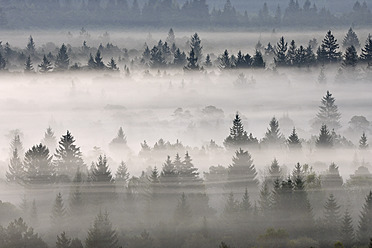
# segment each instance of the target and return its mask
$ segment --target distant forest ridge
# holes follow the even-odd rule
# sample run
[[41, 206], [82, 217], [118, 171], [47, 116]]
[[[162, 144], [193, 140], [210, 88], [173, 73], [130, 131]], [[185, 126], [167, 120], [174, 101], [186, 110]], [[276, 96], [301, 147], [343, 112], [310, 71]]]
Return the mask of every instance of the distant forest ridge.
[[[0, 28], [4, 29], [35, 28], [66, 28], [87, 26], [100, 28], [113, 27], [137, 28], [142, 27], [154, 27], [159, 28], [172, 26], [188, 28], [192, 27], [217, 28], [231, 27], [238, 28], [273, 28], [287, 27], [296, 28], [305, 26], [316, 28], [335, 26], [364, 26], [372, 24], [372, 15], [367, 1], [343, 1], [331, 4], [332, 1], [289, 0], [276, 3], [270, 0], [266, 2], [248, 1], [244, 2], [240, 1], [223, 0], [215, 2], [204, 0], [141, 0], [41, 0], [37, 1], [21, 0], [0, 0]], [[341, 10], [339, 5], [343, 6]]]

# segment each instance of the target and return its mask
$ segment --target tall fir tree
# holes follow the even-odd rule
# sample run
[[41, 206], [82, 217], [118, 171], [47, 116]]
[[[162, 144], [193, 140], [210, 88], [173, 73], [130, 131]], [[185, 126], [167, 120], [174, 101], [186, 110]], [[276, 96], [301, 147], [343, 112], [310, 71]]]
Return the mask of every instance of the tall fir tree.
[[43, 59], [40, 65], [38, 65], [39, 69], [39, 72], [44, 73], [50, 72], [53, 68], [51, 63], [48, 58], [44, 54]]
[[16, 147], [13, 152], [12, 156], [10, 159], [8, 167], [8, 172], [7, 170], [6, 175], [7, 181], [11, 182], [15, 182], [21, 184], [24, 182], [26, 172], [22, 162], [18, 154], [18, 151]]
[[282, 36], [277, 44], [276, 48], [275, 57], [275, 64], [278, 66], [285, 66], [287, 61], [287, 56], [286, 58], [287, 50], [287, 45], [288, 45], [283, 36]]
[[327, 125], [322, 125], [319, 136], [316, 141], [316, 147], [319, 148], [332, 148], [333, 146], [333, 141], [332, 136], [329, 131], [327, 127]]
[[35, 48], [35, 43], [33, 38], [30, 34], [29, 40], [26, 47], [27, 53], [30, 55], [34, 55], [36, 49]]
[[189, 221], [192, 216], [192, 213], [185, 194], [183, 192], [178, 202], [175, 212], [175, 218], [178, 223], [184, 223], [188, 221]]
[[195, 58], [198, 60], [196, 61], [201, 61], [203, 60], [203, 56], [202, 52], [203, 46], [201, 44], [201, 40], [198, 34], [196, 32], [195, 34], [191, 36], [190, 43], [190, 48], [194, 51], [195, 55]]
[[244, 129], [240, 115], [236, 113], [232, 128], [230, 128], [230, 133], [228, 137], [224, 140], [224, 146], [227, 148], [231, 148], [235, 149], [240, 147], [244, 147], [258, 143], [257, 139], [253, 138], [251, 134], [249, 137], [247, 133]]
[[344, 58], [342, 62], [342, 66], [346, 69], [355, 69], [355, 68], [357, 65], [359, 59], [357, 54], [356, 49], [352, 44], [349, 48], [348, 46], [345, 52], [344, 57]]
[[115, 183], [120, 185], [121, 186], [126, 186], [126, 185], [128, 182], [130, 175], [128, 171], [128, 169], [126, 163], [123, 161], [122, 161], [119, 166], [115, 174]]
[[193, 48], [192, 47], [188, 57], [187, 58], [188, 63], [187, 64], [185, 68], [188, 70], [199, 70], [198, 59], [198, 57], [196, 57], [195, 53]]
[[75, 216], [79, 216], [82, 213], [84, 201], [83, 203], [83, 194], [82, 190], [83, 184], [83, 178], [81, 170], [80, 172], [80, 167], [78, 167], [74, 178], [72, 183], [70, 187], [69, 202], [69, 209], [71, 214]]
[[359, 244], [362, 245], [367, 245], [370, 239], [370, 236], [372, 232], [372, 191], [370, 191], [365, 200], [365, 204], [363, 206], [360, 216], [359, 224], [358, 227], [359, 227], [357, 235]]
[[327, 238], [330, 242], [330, 245], [334, 243], [338, 240], [341, 222], [340, 207], [337, 202], [333, 194], [330, 194], [324, 206], [324, 220], [325, 230], [327, 234]]
[[287, 141], [288, 146], [290, 150], [298, 150], [302, 148], [302, 145], [300, 140], [296, 132], [296, 130], [294, 127], [291, 134], [288, 138]]
[[331, 31], [330, 29], [325, 36], [325, 37], [322, 42], [321, 47], [321, 48], [324, 52], [325, 58], [325, 62], [330, 63], [337, 62], [340, 58], [341, 54], [339, 51], [338, 53], [339, 45], [337, 42], [337, 38], [336, 40], [334, 36]]
[[279, 125], [279, 123], [275, 117], [273, 117], [270, 122], [269, 124], [269, 128], [268, 128], [262, 141], [264, 145], [265, 144], [271, 146], [281, 146], [285, 141], [284, 137], [283, 136], [280, 132]]
[[62, 44], [61, 48], [60, 48], [56, 58], [55, 65], [56, 70], [61, 71], [67, 70], [69, 66], [70, 61], [67, 52], [67, 48], [65, 44]]
[[317, 113], [315, 121], [313, 122], [312, 126], [315, 130], [319, 128], [323, 125], [325, 125], [330, 129], [338, 130], [341, 126], [340, 122], [341, 114], [339, 113], [337, 105], [335, 103], [335, 99], [329, 91], [328, 90], [326, 94], [321, 100], [321, 104], [319, 107], [319, 112]]
[[355, 242], [355, 234], [353, 224], [353, 220], [348, 209], [346, 209], [342, 218], [341, 223], [339, 236], [339, 240], [341, 241], [345, 248], [350, 248], [354, 246]]
[[364, 131], [359, 141], [359, 148], [363, 150], [364, 150], [368, 149], [368, 145], [369, 147], [367, 137]]
[[27, 183], [33, 184], [50, 183], [54, 181], [54, 169], [52, 165], [52, 157], [49, 153], [48, 148], [40, 143], [39, 145], [35, 145], [31, 148], [25, 153], [24, 164], [26, 175], [25, 179]]
[[65, 209], [63, 200], [62, 195], [61, 193], [58, 193], [55, 200], [52, 210], [51, 215], [51, 220], [53, 224], [53, 225], [61, 227], [65, 223], [66, 209]]
[[360, 57], [362, 61], [368, 64], [369, 66], [372, 65], [372, 36], [369, 34], [367, 39], [366, 40], [364, 47], [363, 49], [362, 47], [362, 52]]
[[360, 47], [360, 43], [356, 33], [355, 33], [351, 27], [350, 27], [346, 35], [343, 40], [342, 46], [344, 47], [342, 48], [346, 48], [352, 46], [353, 46], [357, 49], [361, 48]]
[[43, 137], [42, 143], [47, 146], [50, 151], [56, 150], [55, 149], [57, 145], [57, 140], [54, 134], [54, 132], [50, 126], [49, 126], [44, 134], [44, 139]]
[[63, 181], [71, 181], [73, 178], [78, 167], [83, 170], [85, 166], [80, 148], [75, 145], [75, 140], [71, 133], [67, 129], [66, 135], [62, 135], [60, 139], [58, 149], [57, 147], [55, 155], [56, 161], [56, 173], [58, 180]]
[[28, 56], [26, 60], [25, 65], [24, 71], [27, 72], [34, 72], [33, 64], [31, 58], [31, 56]]
[[113, 229], [111, 221], [109, 220], [109, 216], [107, 212], [103, 213], [100, 211], [98, 215], [97, 215], [95, 219], [92, 227], [88, 230], [88, 234], [86, 239], [85, 242], [85, 247], [88, 248], [98, 248], [105, 247], [114, 248], [118, 248], [118, 241], [117, 232]]
[[226, 201], [223, 212], [226, 216], [230, 216], [238, 212], [239, 210], [239, 202], [235, 199], [234, 194], [232, 191], [228, 194]]
[[246, 187], [245, 190], [244, 194], [240, 203], [240, 210], [243, 214], [247, 215], [251, 214], [252, 210], [252, 206], [250, 202], [250, 198], [249, 195], [248, 190]]
[[56, 248], [71, 248], [71, 238], [68, 238], [65, 232], [63, 232], [59, 235], [57, 235]]

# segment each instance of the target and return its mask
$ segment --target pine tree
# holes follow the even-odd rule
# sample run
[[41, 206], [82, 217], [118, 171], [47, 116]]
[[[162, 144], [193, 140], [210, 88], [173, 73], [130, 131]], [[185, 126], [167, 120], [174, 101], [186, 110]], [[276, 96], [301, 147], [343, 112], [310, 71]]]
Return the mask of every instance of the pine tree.
[[55, 65], [56, 70], [63, 71], [63, 70], [67, 70], [69, 65], [69, 57], [67, 53], [67, 48], [63, 43], [61, 47], [59, 50], [58, 54], [56, 58]]
[[220, 63], [219, 68], [222, 69], [230, 69], [232, 66], [228, 51], [226, 49], [219, 59]]
[[325, 53], [326, 62], [330, 63], [338, 61], [341, 55], [341, 53], [336, 50], [339, 48], [339, 44], [337, 44], [337, 41], [330, 30], [329, 30], [326, 35], [322, 42], [321, 46], [322, 50], [323, 48]]
[[357, 64], [359, 59], [355, 48], [352, 44], [351, 46], [347, 48], [345, 53], [344, 55], [344, 59], [342, 63], [343, 67], [347, 69], [355, 69], [355, 68]]
[[333, 141], [332, 136], [328, 130], [327, 127], [327, 125], [322, 125], [319, 136], [316, 141], [316, 147], [319, 148], [332, 148], [333, 146]]
[[51, 63], [46, 56], [45, 54], [43, 57], [42, 63], [39, 65], [37, 66], [41, 69], [38, 70], [42, 73], [50, 72], [53, 68], [51, 64]]
[[88, 235], [85, 241], [85, 247], [88, 248], [100, 248], [105, 247], [114, 248], [118, 248], [118, 240], [116, 231], [112, 228], [112, 223], [110, 222], [108, 213], [106, 211], [103, 215], [101, 210], [95, 219], [93, 225], [88, 231]]
[[166, 62], [163, 54], [161, 50], [156, 46], [154, 46], [152, 50], [151, 48], [151, 52], [150, 63], [151, 67], [156, 68], [161, 68], [165, 66], [166, 64]]
[[100, 50], [98, 49], [94, 59], [95, 61], [95, 69], [100, 70], [102, 70], [106, 68], [103, 61], [103, 58], [102, 58]]
[[372, 37], [369, 33], [367, 40], [366, 40], [364, 48], [362, 48], [361, 59], [364, 62], [369, 64], [367, 65], [371, 65], [372, 61]]
[[82, 158], [82, 154], [79, 147], [74, 144], [75, 140], [71, 133], [67, 129], [66, 135], [62, 135], [62, 136], [59, 142], [59, 146], [56, 150], [56, 155], [55, 153], [56, 161], [56, 173], [59, 178], [59, 180], [66, 181], [72, 180], [77, 169], [79, 166], [81, 169], [85, 166]]
[[281, 179], [282, 177], [282, 169], [280, 167], [278, 162], [276, 158], [275, 157], [271, 164], [268, 173], [269, 171], [269, 179], [268, 177], [267, 181], [269, 184], [269, 188], [271, 188], [272, 187], [275, 180], [277, 179]]
[[224, 214], [226, 215], [230, 215], [238, 212], [239, 208], [239, 203], [234, 197], [234, 193], [231, 191], [228, 196], [224, 209]]
[[252, 210], [252, 206], [250, 202], [250, 198], [248, 193], [248, 189], [246, 188], [245, 187], [245, 192], [243, 196], [242, 200], [240, 204], [240, 211], [245, 214], [250, 214]]
[[178, 202], [178, 204], [175, 213], [175, 218], [179, 223], [183, 223], [190, 219], [192, 215], [185, 193], [182, 193], [182, 194]]
[[341, 224], [339, 236], [339, 240], [341, 241], [345, 248], [352, 248], [355, 243], [355, 235], [353, 225], [353, 220], [347, 208], [346, 210], [341, 221]]
[[34, 71], [33, 64], [31, 60], [31, 58], [32, 57], [28, 56], [25, 63], [25, 72], [32, 72]]
[[6, 173], [6, 177], [9, 182], [23, 183], [23, 182], [25, 179], [25, 169], [21, 160], [19, 156], [18, 155], [18, 151], [16, 147], [13, 152], [11, 159], [10, 157], [10, 162], [8, 166], [8, 170]]
[[286, 63], [287, 59], [286, 55], [287, 49], [287, 41], [286, 43], [283, 36], [282, 36], [277, 44], [276, 48], [275, 57], [275, 64], [278, 66], [284, 66], [288, 63]]
[[123, 127], [120, 127], [117, 134], [117, 138], [116, 136], [111, 142], [110, 145], [117, 144], [126, 145], [127, 143], [126, 137], [122, 128]]
[[54, 134], [54, 132], [51, 127], [48, 127], [45, 133], [44, 132], [44, 137], [42, 141], [43, 144], [47, 146], [50, 151], [52, 151], [56, 148], [57, 142], [56, 138]]
[[57, 226], [57, 225], [59, 226], [63, 225], [64, 221], [64, 217], [66, 216], [66, 212], [63, 201], [61, 192], [60, 194], [59, 192], [56, 197], [55, 202], [52, 209], [51, 218], [52, 223]]
[[365, 133], [364, 131], [360, 139], [359, 144], [359, 148], [363, 150], [368, 149], [368, 145], [369, 146], [367, 142], [367, 135], [366, 137]]
[[240, 149], [235, 152], [235, 157], [233, 157], [233, 163], [229, 166], [228, 170], [228, 174], [227, 189], [232, 190], [236, 193], [243, 193], [243, 189], [246, 188], [254, 190], [257, 189], [258, 183], [257, 177], [257, 173], [250, 154], [246, 151]]
[[199, 70], [198, 59], [195, 55], [194, 49], [192, 48], [189, 54], [189, 57], [187, 57], [187, 61], [188, 61], [186, 68], [186, 69], [191, 70]]
[[297, 150], [302, 148], [302, 146], [301, 141], [300, 141], [296, 132], [296, 130], [294, 127], [290, 136], [289, 136], [287, 140], [288, 146], [290, 150]]
[[326, 226], [328, 235], [330, 239], [334, 242], [335, 242], [338, 236], [340, 223], [341, 223], [340, 208], [333, 194], [330, 194], [324, 206], [324, 223]]
[[361, 212], [359, 223], [359, 229], [357, 234], [360, 245], [367, 245], [370, 238], [370, 236], [372, 232], [372, 191], [370, 191], [369, 196], [368, 194], [365, 200], [367, 200], [366, 201]]
[[248, 136], [247, 132], [244, 129], [244, 125], [243, 127], [242, 121], [238, 113], [236, 113], [235, 118], [233, 121], [233, 126], [230, 130], [230, 134], [224, 141], [224, 146], [227, 148], [234, 148], [243, 147], [254, 144], [256, 144], [259, 142], [255, 138]]
[[[181, 165], [180, 169], [178, 170], [178, 174], [181, 180], [181, 183], [185, 185], [183, 186], [194, 187], [198, 187], [202, 181], [199, 177], [199, 173], [196, 171], [199, 170], [193, 166], [192, 160], [188, 152], [186, 152], [185, 155], [184, 160]], [[176, 167], [176, 162], [175, 165]]]
[[296, 53], [297, 48], [294, 40], [292, 40], [288, 49], [287, 55], [286, 56], [287, 64], [291, 66], [296, 65], [296, 57], [297, 51]]
[[197, 33], [195, 33], [195, 34], [191, 36], [190, 44], [190, 48], [194, 51], [195, 55], [195, 57], [197, 60], [198, 61], [202, 61], [203, 59], [202, 52], [203, 46], [201, 45], [201, 41]]
[[30, 184], [39, 183], [51, 183], [54, 178], [54, 169], [52, 166], [52, 156], [50, 156], [48, 148], [40, 143], [39, 145], [35, 145], [31, 148], [25, 153], [24, 164], [25, 169], [26, 173], [26, 179], [27, 183], [32, 183]]
[[261, 51], [257, 50], [256, 51], [254, 57], [253, 55], [253, 60], [251, 66], [254, 68], [265, 68], [265, 63], [263, 59], [263, 57]]
[[[261, 188], [258, 203], [259, 201], [259, 208], [261, 213], [264, 217], [268, 218], [271, 210], [271, 204], [272, 206], [271, 198], [271, 194], [269, 190], [268, 184], [265, 182], [264, 182]], [[274, 185], [270, 186], [273, 187], [273, 186]], [[278, 178], [277, 180], [279, 180]]]
[[93, 181], [95, 182], [108, 183], [113, 183], [114, 181], [107, 163], [107, 159], [105, 155], [104, 156], [100, 155], [98, 159], [98, 161], [95, 165], [92, 172]]
[[66, 233], [64, 232], [63, 232], [59, 235], [57, 235], [56, 248], [71, 248], [71, 239], [67, 237]]
[[273, 117], [270, 122], [269, 124], [269, 128], [268, 128], [262, 141], [264, 144], [277, 146], [283, 144], [285, 140], [283, 136], [280, 132], [279, 125], [279, 123], [275, 117]]
[[107, 68], [113, 71], [118, 71], [119, 69], [117, 66], [116, 62], [115, 62], [114, 58], [111, 58], [110, 62], [107, 64]]
[[321, 102], [321, 106], [319, 106], [319, 111], [317, 115], [316, 114], [316, 119], [312, 125], [313, 128], [316, 129], [320, 128], [321, 125], [326, 125], [329, 129], [333, 129], [338, 130], [341, 126], [340, 121], [341, 115], [338, 111], [338, 107], [335, 103], [335, 99], [329, 91], [327, 91], [326, 95], [322, 98]]
[[32, 36], [30, 36], [29, 39], [28, 43], [26, 47], [26, 49], [28, 53], [28, 54], [33, 55], [35, 52], [35, 44]]
[[115, 177], [115, 183], [122, 185], [126, 185], [128, 182], [130, 175], [128, 171], [127, 165], [126, 165], [124, 161], [122, 161], [119, 166], [116, 172]]
[[357, 49], [361, 48], [360, 47], [360, 43], [358, 38], [356, 34], [352, 29], [351, 26], [347, 33], [345, 37], [344, 36], [343, 44], [343, 48], [345, 48], [353, 46]]

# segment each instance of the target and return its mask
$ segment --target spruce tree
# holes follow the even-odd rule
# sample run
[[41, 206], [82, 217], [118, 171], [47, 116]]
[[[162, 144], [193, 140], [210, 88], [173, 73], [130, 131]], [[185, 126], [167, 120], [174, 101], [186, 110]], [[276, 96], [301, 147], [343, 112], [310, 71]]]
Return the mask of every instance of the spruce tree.
[[363, 62], [368, 63], [368, 65], [371, 65], [372, 63], [372, 37], [369, 33], [367, 40], [366, 40], [364, 48], [362, 48], [362, 52], [360, 57]]
[[[183, 67], [186, 64], [187, 60], [186, 55], [183, 51], [182, 54], [180, 50], [178, 47], [174, 54], [174, 58], [173, 62], [175, 66]], [[194, 57], [195, 59], [195, 56]]]
[[20, 138], [20, 134], [18, 133], [16, 133], [11, 141], [10, 146], [11, 153], [13, 153], [13, 152], [16, 148], [18, 152], [18, 154], [21, 158], [23, 157], [22, 155], [24, 152], [23, 146], [22, 142]]
[[272, 187], [275, 180], [277, 179], [281, 179], [282, 177], [282, 171], [276, 158], [275, 157], [271, 164], [269, 168], [269, 176], [268, 180], [267, 180], [269, 184], [269, 188], [271, 188]]
[[327, 125], [322, 125], [319, 136], [316, 141], [316, 147], [319, 148], [332, 148], [333, 146], [333, 141], [332, 136], [329, 131], [327, 127]]
[[198, 169], [193, 165], [192, 160], [188, 152], [185, 153], [184, 161], [182, 162], [180, 170], [178, 170], [178, 172], [181, 182], [184, 186], [193, 187], [200, 187], [203, 180], [199, 178], [199, 176]]
[[57, 142], [56, 138], [54, 134], [54, 132], [51, 127], [48, 127], [45, 133], [44, 132], [44, 137], [42, 141], [43, 144], [47, 146], [50, 151], [52, 151], [56, 148]]
[[324, 51], [325, 57], [325, 62], [330, 63], [336, 62], [340, 59], [341, 53], [336, 50], [339, 48], [339, 43], [338, 45], [337, 41], [330, 30], [329, 30], [326, 35], [322, 42], [321, 47]]
[[212, 66], [212, 62], [209, 54], [207, 54], [205, 61], [205, 66], [207, 67], [211, 67]]
[[351, 46], [347, 48], [345, 53], [344, 55], [344, 59], [342, 63], [343, 67], [347, 69], [355, 69], [355, 68], [357, 65], [359, 59], [355, 48], [352, 44]]
[[[271, 201], [271, 194], [267, 183], [265, 182], [264, 182], [261, 188], [258, 202], [259, 204], [259, 208], [262, 215], [263, 216], [267, 218], [269, 218], [269, 216], [271, 209], [272, 202]], [[274, 185], [270, 186], [273, 187], [273, 186]], [[277, 180], [279, 180], [278, 178]]]
[[234, 148], [245, 147], [249, 145], [257, 144], [258, 143], [257, 139], [253, 138], [252, 136], [248, 136], [247, 132], [244, 129], [244, 125], [243, 127], [242, 121], [238, 113], [236, 113], [235, 118], [233, 121], [233, 126], [230, 130], [230, 134], [224, 141], [224, 146], [227, 148]]
[[234, 193], [231, 191], [228, 196], [225, 205], [224, 210], [223, 210], [225, 215], [231, 215], [238, 212], [239, 210], [239, 203], [234, 197]]
[[155, 45], [151, 51], [150, 64], [152, 68], [163, 68], [166, 64], [166, 62], [163, 54], [161, 50], [156, 46]]
[[69, 57], [67, 53], [67, 48], [63, 43], [61, 47], [62, 48], [60, 48], [56, 58], [55, 65], [56, 70], [63, 71], [63, 70], [67, 70], [69, 65]]
[[116, 146], [120, 146], [116, 148], [120, 148], [127, 147], [127, 140], [123, 130], [121, 126], [118, 131], [117, 136], [110, 142], [110, 146], [114, 147]]
[[359, 148], [363, 150], [364, 150], [368, 149], [368, 145], [369, 146], [367, 142], [367, 137], [365, 133], [364, 131], [359, 141]]
[[251, 63], [252, 68], [265, 68], [265, 63], [263, 59], [263, 57], [261, 51], [257, 50], [256, 49], [255, 54], [252, 59], [252, 65]]
[[197, 60], [198, 61], [202, 61], [203, 59], [202, 51], [203, 47], [201, 44], [201, 40], [196, 32], [195, 34], [191, 36], [190, 44], [190, 48], [194, 51], [195, 55], [195, 57]]
[[339, 236], [339, 240], [341, 241], [345, 248], [352, 248], [355, 243], [355, 236], [353, 224], [353, 220], [347, 208], [342, 218], [341, 223]]
[[362, 209], [360, 216], [358, 233], [357, 234], [360, 245], [367, 245], [369, 240], [370, 240], [370, 236], [372, 232], [372, 191], [370, 191], [365, 200], [365, 203]]
[[39, 70], [42, 73], [50, 72], [53, 68], [51, 63], [46, 56], [45, 54], [43, 57], [42, 63], [39, 66], [38, 64]]
[[119, 166], [115, 174], [115, 183], [118, 184], [125, 186], [128, 183], [130, 175], [128, 171], [128, 169], [126, 163], [123, 161], [122, 161]]
[[253, 161], [250, 154], [246, 151], [240, 149], [235, 152], [235, 157], [232, 158], [233, 163], [229, 166], [228, 171], [227, 190], [231, 190], [235, 193], [243, 193], [243, 191], [246, 187], [250, 190], [256, 190], [258, 185], [257, 174]]
[[83, 204], [82, 191], [83, 181], [82, 174], [80, 170], [80, 167], [78, 167], [74, 178], [70, 189], [69, 202], [69, 209], [72, 215], [79, 216], [82, 212], [83, 208]]
[[115, 62], [114, 58], [111, 58], [110, 62], [107, 64], [107, 68], [113, 71], [118, 71], [119, 69], [117, 66], [116, 62]]
[[182, 193], [182, 194], [178, 202], [178, 204], [175, 213], [175, 218], [177, 222], [182, 223], [183, 223], [190, 219], [192, 215], [185, 193]]
[[286, 43], [283, 36], [282, 36], [277, 44], [276, 48], [275, 57], [275, 64], [278, 66], [285, 66], [287, 61], [286, 52], [287, 54], [287, 41]]
[[31, 60], [31, 58], [32, 57], [28, 56], [25, 63], [25, 69], [24, 67], [25, 72], [32, 72], [34, 71], [33, 64]]
[[60, 194], [59, 192], [57, 195], [52, 209], [51, 218], [52, 223], [57, 226], [60, 226], [64, 224], [64, 219], [66, 215], [66, 211], [64, 205], [61, 192]]
[[98, 159], [98, 161], [93, 168], [92, 173], [93, 180], [94, 182], [107, 183], [113, 183], [114, 181], [110, 170], [108, 165], [106, 156], [104, 155], [105, 156], [100, 155]]
[[287, 60], [287, 64], [291, 66], [296, 65], [296, 62], [297, 48], [294, 40], [292, 40], [288, 49], [286, 57], [287, 57], [286, 60]]
[[35, 43], [32, 36], [30, 34], [29, 40], [27, 44], [26, 49], [29, 55], [33, 55], [35, 52]]
[[338, 111], [338, 107], [335, 103], [335, 99], [329, 91], [327, 91], [326, 95], [322, 98], [321, 102], [321, 106], [319, 106], [319, 111], [313, 124], [312, 125], [313, 128], [316, 129], [320, 128], [321, 125], [326, 125], [329, 129], [333, 129], [338, 130], [341, 126], [340, 121], [341, 115]]
[[242, 198], [242, 201], [240, 203], [240, 211], [245, 214], [250, 214], [252, 210], [252, 206], [250, 202], [250, 198], [248, 193], [248, 189], [246, 187], [245, 190], [244, 194]]
[[187, 57], [187, 61], [188, 61], [186, 68], [188, 70], [199, 70], [198, 59], [199, 58], [195, 56], [195, 54], [194, 49], [192, 48], [189, 54], [189, 57]]
[[49, 153], [48, 148], [40, 143], [39, 145], [35, 145], [31, 148], [25, 153], [24, 164], [25, 169], [26, 173], [26, 182], [33, 184], [45, 183], [49, 183], [53, 182], [54, 178], [54, 169], [52, 165], [52, 157]]
[[7, 61], [6, 60], [0, 51], [0, 71], [5, 70], [6, 64], [7, 66]]
[[294, 127], [290, 136], [289, 136], [287, 140], [288, 146], [290, 150], [297, 150], [302, 148], [302, 145], [300, 139], [299, 139], [295, 129]]
[[82, 158], [82, 154], [80, 148], [75, 145], [75, 140], [71, 133], [67, 129], [66, 135], [62, 135], [62, 136], [59, 142], [59, 146], [56, 150], [55, 156], [56, 158], [56, 173], [59, 180], [64, 181], [68, 181], [72, 180], [78, 167], [82, 170], [85, 166]]
[[116, 231], [112, 228], [112, 223], [110, 222], [108, 213], [106, 211], [104, 214], [100, 211], [96, 218], [95, 218], [94, 222], [92, 226], [88, 231], [88, 233], [87, 237], [85, 241], [85, 248], [98, 248], [105, 247], [114, 248], [118, 248], [118, 240]]
[[64, 232], [63, 232], [59, 235], [57, 235], [56, 248], [71, 248], [71, 239], [67, 237], [66, 233]]
[[8, 166], [8, 170], [6, 173], [6, 177], [9, 182], [23, 183], [24, 179], [25, 181], [25, 176], [26, 172], [22, 162], [18, 154], [18, 151], [16, 147], [14, 150]]
[[360, 47], [360, 43], [358, 38], [356, 34], [351, 27], [350, 28], [347, 33], [343, 40], [343, 44], [342, 42], [343, 48], [345, 48], [353, 46], [357, 49], [361, 48]]
[[340, 206], [338, 205], [336, 200], [333, 194], [330, 194], [324, 206], [324, 223], [327, 229], [327, 231], [328, 235], [333, 242], [335, 242], [338, 236], [340, 224], [341, 222], [340, 210]]
[[102, 70], [106, 68], [102, 58], [100, 50], [98, 49], [94, 59], [95, 61], [95, 68], [98, 70]]
[[321, 66], [321, 68], [318, 78], [318, 83], [321, 84], [325, 84], [327, 83], [327, 79], [325, 74], [325, 70], [324, 66]]
[[269, 124], [269, 128], [268, 128], [262, 141], [263, 143], [268, 145], [279, 146], [283, 144], [285, 140], [283, 136], [280, 132], [279, 125], [279, 123], [275, 117], [273, 117], [270, 122]]

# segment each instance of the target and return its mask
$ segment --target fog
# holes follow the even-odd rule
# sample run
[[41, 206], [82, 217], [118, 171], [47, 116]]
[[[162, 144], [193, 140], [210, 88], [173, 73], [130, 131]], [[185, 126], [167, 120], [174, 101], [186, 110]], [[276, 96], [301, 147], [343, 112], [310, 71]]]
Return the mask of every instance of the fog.
[[[69, 238], [79, 238], [85, 246], [90, 248], [87, 234], [97, 214], [107, 212], [118, 239], [118, 245], [101, 247], [199, 247], [218, 247], [223, 241], [232, 247], [271, 247], [270, 227], [279, 232], [282, 228], [286, 233], [277, 242], [283, 242], [283, 247], [332, 247], [339, 237], [328, 229], [331, 224], [324, 222], [324, 205], [332, 192], [339, 204], [338, 215], [343, 216], [346, 209], [350, 211], [354, 228], [358, 233], [360, 213], [367, 195], [372, 186], [370, 173], [361, 179], [353, 179], [361, 167], [371, 171], [372, 155], [370, 148], [362, 149], [359, 143], [364, 131], [367, 137], [371, 137], [371, 125], [362, 131], [353, 126], [352, 117], [361, 116], [372, 121], [371, 76], [368, 68], [362, 64], [356, 68], [359, 77], [339, 77], [340, 64], [305, 67], [276, 67], [273, 58], [265, 57], [266, 69], [219, 69], [217, 59], [226, 48], [230, 54], [236, 54], [240, 50], [254, 55], [256, 42], [276, 44], [282, 35], [288, 41], [295, 39], [297, 45], [306, 45], [315, 37], [320, 45], [326, 31], [302, 32], [279, 30], [272, 32], [197, 32], [202, 39], [203, 55], [211, 54], [214, 66], [198, 71], [170, 68], [144, 68], [136, 64], [143, 52], [145, 42], [151, 49], [160, 39], [165, 40], [167, 33], [162, 31], [148, 33], [111, 30], [105, 35], [106, 30], [88, 30], [89, 35], [81, 35], [78, 30], [32, 31], [28, 34], [18, 31], [0, 31], [4, 43], [9, 42], [14, 50], [24, 49], [31, 34], [39, 55], [57, 51], [63, 42], [77, 52], [85, 40], [91, 48], [108, 42], [132, 52], [119, 65], [119, 72], [86, 70], [40, 73], [37, 68], [33, 73], [23, 72], [23, 65], [12, 64], [12, 68], [0, 74], [0, 203], [9, 202], [15, 206], [11, 211], [1, 206], [0, 225], [6, 227], [10, 221], [21, 216], [50, 247], [55, 247], [56, 237], [65, 231]], [[83, 212], [73, 212], [71, 205], [72, 193], [78, 182], [58, 181], [43, 184], [10, 182], [6, 175], [13, 152], [11, 143], [18, 134], [24, 149], [21, 159], [31, 147], [42, 142], [48, 126], [52, 128], [56, 141], [54, 147], [48, 146], [51, 155], [56, 153], [57, 143], [69, 129], [75, 140], [75, 145], [81, 149], [83, 181], [78, 181], [84, 204]], [[311, 170], [300, 170], [306, 185], [300, 191], [307, 192], [314, 226], [328, 231], [329, 237], [311, 233], [307, 217], [296, 209], [283, 211], [283, 205], [272, 205], [269, 215], [264, 213], [260, 191], [267, 182], [269, 193], [276, 190], [272, 184], [276, 178], [284, 183], [289, 177], [296, 181], [295, 165], [299, 162], [303, 169], [308, 165]], [[331, 149], [321, 149], [316, 144], [320, 129], [312, 127], [327, 90], [331, 93], [341, 115], [339, 128], [334, 131], [350, 144], [335, 146]], [[186, 151], [191, 156], [193, 165], [199, 174], [198, 181], [187, 182], [181, 181], [175, 184], [162, 174], [155, 181], [151, 176], [155, 165], [160, 175], [168, 155], [173, 162], [178, 153], [183, 161]], [[257, 174], [255, 187], [238, 178], [230, 178], [226, 171], [213, 180], [211, 167], [220, 165], [226, 168], [234, 164], [233, 158], [241, 147], [250, 153]], [[125, 162], [130, 176], [123, 182], [116, 180], [95, 185], [90, 164], [99, 162], [99, 155], [107, 156], [107, 163], [114, 179], [121, 162]], [[278, 146], [265, 143], [266, 132], [273, 117], [278, 120], [280, 131], [287, 140], [295, 127], [303, 148], [293, 151], [287, 145], [287, 141]], [[226, 140], [238, 112], [245, 130], [259, 141], [260, 145], [227, 147]], [[230, 190], [240, 202], [247, 187], [251, 207], [249, 217], [228, 209]], [[176, 45], [188, 52], [190, 37], [196, 30], [176, 32]], [[337, 187], [326, 184], [332, 162], [336, 164], [343, 181]], [[56, 221], [57, 215], [52, 209], [59, 191], [62, 195], [66, 214]], [[119, 128], [125, 133], [126, 145], [115, 147], [113, 139], [117, 138]], [[275, 178], [269, 169], [274, 159], [278, 160], [281, 171]], [[363, 47], [369, 31], [364, 29], [355, 29]], [[332, 31], [338, 40], [343, 41], [345, 29]], [[153, 148], [161, 139], [171, 142], [162, 149]], [[37, 207], [37, 216], [30, 214], [31, 204], [34, 199]], [[325, 72], [326, 83], [319, 83], [320, 70]], [[79, 58], [71, 58], [70, 63], [88, 64]], [[151, 150], [147, 152], [141, 146], [145, 140]], [[323, 184], [316, 185], [316, 179], [309, 181], [314, 174]], [[108, 63], [111, 56], [103, 56], [104, 65]], [[301, 206], [308, 199], [296, 198]], [[55, 154], [52, 165], [57, 165], [59, 160]], [[357, 244], [364, 248], [365, 239]], [[28, 201], [27, 211], [21, 205]], [[120, 54], [114, 54], [116, 61]], [[189, 202], [183, 205], [182, 199]]]

